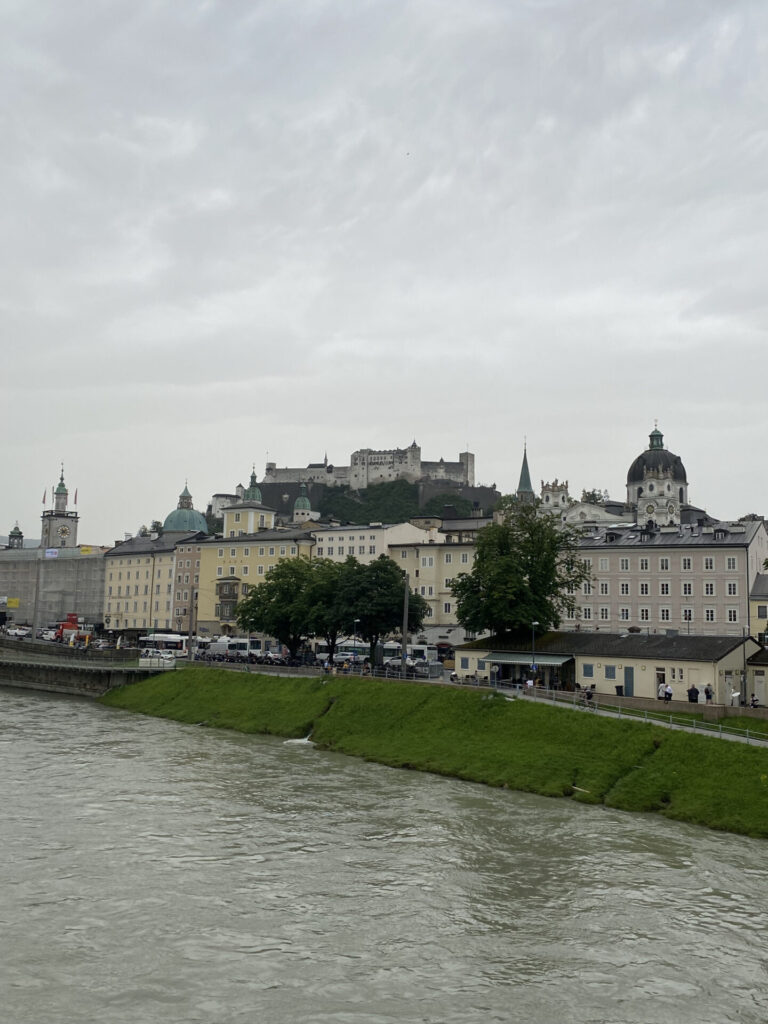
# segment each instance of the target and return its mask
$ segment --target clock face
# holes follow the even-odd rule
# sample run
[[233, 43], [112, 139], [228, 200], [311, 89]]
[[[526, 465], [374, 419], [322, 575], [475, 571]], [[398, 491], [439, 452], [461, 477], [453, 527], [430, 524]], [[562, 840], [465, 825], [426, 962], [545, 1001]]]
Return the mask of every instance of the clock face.
[[655, 507], [653, 503], [649, 503], [646, 507], [646, 512], [650, 515], [654, 514], [655, 508]]
[[668, 509], [669, 514], [674, 514], [676, 510], [676, 506], [675, 506], [674, 502], [670, 502], [667, 507]]
[[57, 531], [59, 537], [63, 539], [67, 538], [70, 533], [69, 527], [65, 525], [61, 525]]

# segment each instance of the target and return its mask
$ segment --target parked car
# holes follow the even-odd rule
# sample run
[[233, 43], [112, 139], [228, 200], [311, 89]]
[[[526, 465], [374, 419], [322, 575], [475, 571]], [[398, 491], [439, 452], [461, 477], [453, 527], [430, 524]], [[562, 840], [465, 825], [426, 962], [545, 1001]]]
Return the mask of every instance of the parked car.
[[18, 627], [12, 627], [7, 630], [7, 636], [18, 638], [20, 639], [28, 636], [32, 633], [31, 627], [20, 626]]
[[175, 660], [175, 657], [172, 651], [167, 651], [156, 649], [145, 649], [141, 651], [140, 657], [145, 658], [161, 658], [165, 660]]

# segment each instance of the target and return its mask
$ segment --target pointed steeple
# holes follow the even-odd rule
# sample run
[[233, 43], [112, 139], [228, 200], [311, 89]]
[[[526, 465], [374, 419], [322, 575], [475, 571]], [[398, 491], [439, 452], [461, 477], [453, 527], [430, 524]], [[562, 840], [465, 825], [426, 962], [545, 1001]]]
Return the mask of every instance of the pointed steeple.
[[60, 511], [66, 510], [68, 499], [68, 490], [64, 482], [63, 463], [62, 464], [60, 478], [58, 485], [55, 490], [54, 495], [54, 506], [55, 510]]
[[527, 441], [524, 445], [524, 452], [521, 470], [516, 496], [520, 501], [528, 503], [533, 503], [535, 499], [535, 495], [532, 487], [527, 457]]

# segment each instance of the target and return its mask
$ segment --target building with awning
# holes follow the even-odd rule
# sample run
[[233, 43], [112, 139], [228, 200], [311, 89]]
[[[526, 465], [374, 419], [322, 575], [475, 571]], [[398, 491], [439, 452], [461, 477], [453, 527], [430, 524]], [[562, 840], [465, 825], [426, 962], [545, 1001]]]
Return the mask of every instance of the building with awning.
[[510, 684], [522, 683], [533, 677], [543, 687], [562, 689], [592, 688], [597, 692], [629, 697], [656, 698], [660, 686], [672, 686], [673, 699], [686, 701], [689, 689], [696, 688], [703, 704], [705, 686], [712, 686], [715, 702], [723, 704], [739, 703], [747, 699], [748, 665], [755, 654], [763, 649], [752, 637], [687, 635], [674, 632], [650, 633], [551, 632], [533, 636], [528, 637], [492, 637], [476, 640], [456, 648], [455, 670], [461, 680], [470, 678], [489, 683]]

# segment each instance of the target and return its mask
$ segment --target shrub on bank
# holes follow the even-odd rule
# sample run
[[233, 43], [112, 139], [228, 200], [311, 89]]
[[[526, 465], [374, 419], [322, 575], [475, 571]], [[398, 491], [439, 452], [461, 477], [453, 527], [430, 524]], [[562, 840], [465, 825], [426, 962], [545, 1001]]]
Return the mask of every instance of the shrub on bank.
[[768, 750], [521, 700], [510, 700], [495, 692], [341, 676], [322, 679], [284, 678], [211, 669], [181, 669], [111, 692], [102, 699], [106, 705], [187, 722], [294, 738], [310, 734], [318, 746], [397, 767], [406, 767], [549, 796], [564, 796], [630, 811], [652, 811], [683, 821], [755, 836], [768, 836]]

